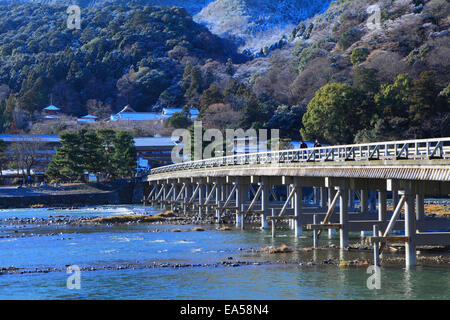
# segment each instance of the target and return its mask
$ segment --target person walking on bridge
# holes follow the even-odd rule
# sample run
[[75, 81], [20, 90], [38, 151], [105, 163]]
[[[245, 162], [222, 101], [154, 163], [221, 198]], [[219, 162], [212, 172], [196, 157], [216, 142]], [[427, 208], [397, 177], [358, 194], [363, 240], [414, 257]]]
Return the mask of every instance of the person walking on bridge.
[[321, 147], [321, 145], [319, 141], [317, 140], [319, 139], [316, 139], [314, 144], [314, 148], [316, 148]]

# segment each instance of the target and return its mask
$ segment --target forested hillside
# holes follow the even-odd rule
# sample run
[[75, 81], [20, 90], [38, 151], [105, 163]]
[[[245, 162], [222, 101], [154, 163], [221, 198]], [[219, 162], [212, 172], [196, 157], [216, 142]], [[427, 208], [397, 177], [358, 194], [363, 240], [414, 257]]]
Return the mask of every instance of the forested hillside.
[[[318, 139], [327, 143], [346, 143], [366, 141], [450, 136], [449, 82], [450, 4], [449, 0], [338, 0], [323, 13], [299, 22], [295, 28], [263, 49], [257, 58], [237, 54], [240, 43], [220, 38], [202, 25], [195, 23], [187, 11], [181, 8], [165, 8], [135, 5], [96, 6], [83, 10], [82, 30], [68, 30], [65, 25], [66, 19], [65, 7], [45, 6], [31, 4], [0, 6], [0, 102], [3, 130], [19, 129], [28, 130], [27, 121], [17, 122], [18, 118], [33, 119], [33, 114], [52, 102], [69, 114], [81, 115], [94, 108], [110, 113], [118, 110], [127, 104], [140, 111], [159, 110], [163, 107], [199, 107], [205, 127], [279, 128], [283, 137], [294, 139]], [[188, 127], [190, 123], [184, 114], [177, 114], [168, 124], [174, 127]], [[375, 27], [370, 23], [375, 11], [367, 9], [376, 3], [380, 20]], [[223, 12], [209, 12], [209, 16], [224, 17]], [[210, 4], [209, 9], [221, 1], [217, 1]], [[240, 1], [248, 6], [251, 1]]]
[[[207, 59], [226, 62], [228, 58], [236, 58], [233, 45], [213, 35], [204, 27], [195, 23], [184, 8], [137, 7], [116, 5], [102, 8], [84, 10], [81, 30], [69, 30], [66, 26], [67, 15], [64, 7], [29, 4], [18, 6], [0, 6], [0, 84], [2, 88], [0, 98], [9, 98], [10, 102], [6, 109], [14, 107], [12, 100], [16, 100], [18, 106], [26, 113], [33, 114], [49, 104], [51, 96], [53, 103], [62, 107], [63, 112], [75, 115], [86, 114], [86, 101], [95, 100], [100, 104], [115, 110], [129, 103], [137, 110], [150, 111], [159, 100], [161, 105], [181, 106], [183, 102], [183, 94], [180, 83], [184, 70], [184, 64], [188, 61], [198, 64], [204, 64]], [[4, 110], [10, 114], [13, 110]]]

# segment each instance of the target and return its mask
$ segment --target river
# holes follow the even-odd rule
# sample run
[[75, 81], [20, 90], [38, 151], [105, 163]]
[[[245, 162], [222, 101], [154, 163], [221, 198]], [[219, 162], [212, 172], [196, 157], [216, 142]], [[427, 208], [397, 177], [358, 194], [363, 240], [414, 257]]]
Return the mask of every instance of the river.
[[[420, 264], [410, 270], [405, 270], [402, 264], [381, 266], [380, 289], [369, 289], [367, 283], [370, 276], [367, 266], [340, 267], [332, 261], [372, 258], [371, 251], [357, 252], [326, 248], [331, 244], [339, 245], [338, 236], [331, 239], [324, 237], [320, 240], [321, 250], [311, 250], [311, 235], [305, 232], [299, 239], [294, 238], [292, 230], [279, 231], [273, 240], [271, 231], [232, 229], [228, 231], [217, 231], [215, 226], [202, 226], [206, 231], [195, 233], [193, 225], [124, 224], [118, 225], [89, 225], [69, 222], [81, 217], [106, 216], [139, 213], [149, 209], [139, 206], [106, 206], [72, 210], [56, 209], [24, 209], [0, 210], [0, 278], [0, 299], [402, 299], [450, 299], [450, 264]], [[70, 264], [80, 267], [79, 288], [68, 289], [67, 281], [74, 273], [67, 273], [66, 269]], [[284, 244], [295, 251], [292, 253], [270, 254], [260, 249], [270, 246], [279, 246]], [[350, 241], [358, 241], [359, 234], [351, 235]], [[173, 228], [179, 228], [182, 232], [173, 232]]]

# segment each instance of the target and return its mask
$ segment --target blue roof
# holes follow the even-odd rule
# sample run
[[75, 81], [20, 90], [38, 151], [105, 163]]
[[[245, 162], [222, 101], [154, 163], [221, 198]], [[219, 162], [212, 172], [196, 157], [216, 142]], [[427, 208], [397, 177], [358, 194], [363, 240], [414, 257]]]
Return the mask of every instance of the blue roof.
[[[162, 111], [162, 117], [163, 119], [167, 119], [171, 117], [173, 114], [182, 112], [182, 108], [164, 108]], [[196, 119], [199, 114], [199, 110], [197, 109], [190, 109], [189, 112], [190, 110], [191, 119]]]
[[161, 118], [161, 114], [159, 113], [149, 113], [129, 112], [123, 112], [111, 116], [111, 121], [120, 121], [118, 120], [127, 121], [125, 120], [132, 121], [160, 120]]
[[172, 146], [179, 145], [170, 137], [142, 137], [140, 138], [134, 138], [136, 148], [137, 147], [143, 147], [150, 146], [154, 147], [159, 146]]
[[53, 105], [51, 105], [43, 109], [45, 110], [52, 111], [57, 111], [61, 109]]
[[56, 143], [60, 141], [59, 136], [57, 135], [34, 135], [28, 134], [30, 135], [10, 134], [0, 134], [0, 139], [6, 142], [20, 142], [35, 141], [37, 140], [41, 142]]

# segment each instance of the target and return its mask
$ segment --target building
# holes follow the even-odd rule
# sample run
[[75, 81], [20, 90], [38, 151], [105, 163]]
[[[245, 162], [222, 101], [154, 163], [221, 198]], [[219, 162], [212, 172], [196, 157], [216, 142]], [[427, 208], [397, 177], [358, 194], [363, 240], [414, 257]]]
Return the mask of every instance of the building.
[[170, 137], [160, 137], [135, 138], [135, 146], [137, 150], [138, 157], [143, 159], [148, 160], [148, 166], [151, 168], [172, 164], [172, 152], [175, 146], [179, 144]]
[[[56, 135], [30, 135], [4, 134], [0, 134], [0, 139], [6, 142], [7, 148], [6, 154], [9, 160], [14, 159], [15, 153], [19, 150], [24, 153], [33, 154], [35, 163], [32, 171], [34, 175], [43, 175], [43, 174], [52, 158], [56, 154], [55, 148], [60, 145], [60, 138]], [[17, 168], [13, 170], [8, 170], [3, 172], [4, 175], [14, 174], [18, 174]], [[14, 144], [17, 144], [17, 148], [14, 148]]]
[[58, 116], [60, 110], [61, 109], [53, 105], [51, 105], [43, 109], [44, 115], [45, 113], [44, 119], [52, 120], [55, 119], [60, 119], [60, 116]]
[[161, 120], [161, 116], [160, 113], [148, 112], [137, 112], [132, 108], [128, 105], [127, 105], [118, 113], [114, 115], [111, 115], [110, 120], [111, 121], [157, 121]]
[[[165, 120], [171, 117], [172, 116], [176, 113], [180, 113], [183, 111], [182, 108], [165, 108], [162, 110], [161, 117], [161, 118]], [[190, 109], [189, 111], [191, 120], [195, 120], [197, 118], [199, 114], [199, 110], [197, 109]]]
[[87, 115], [77, 119], [78, 122], [83, 123], [92, 123], [97, 121], [98, 117], [88, 114], [89, 115]]
[[[172, 164], [172, 160], [171, 153], [173, 149], [178, 143], [170, 137], [163, 137], [158, 136], [154, 137], [146, 137], [134, 138], [138, 161], [141, 164], [145, 163], [148, 167], [152, 168], [170, 164]], [[28, 135], [6, 134], [0, 134], [0, 139], [6, 142], [7, 146], [11, 147], [15, 143], [26, 143], [33, 146], [33, 148], [28, 148], [36, 154], [37, 162], [36, 166], [34, 166], [35, 171], [44, 172], [52, 158], [56, 152], [56, 148], [60, 146], [60, 139], [58, 135]], [[10, 147], [8, 152], [10, 154], [12, 159], [14, 151], [13, 152]]]
[[[179, 108], [165, 108], [160, 112], [137, 112], [128, 105], [127, 105], [118, 113], [110, 116], [110, 121], [162, 121], [166, 120], [172, 116], [176, 113], [181, 113], [183, 109]], [[195, 120], [199, 114], [199, 109], [190, 109], [191, 120]]]

